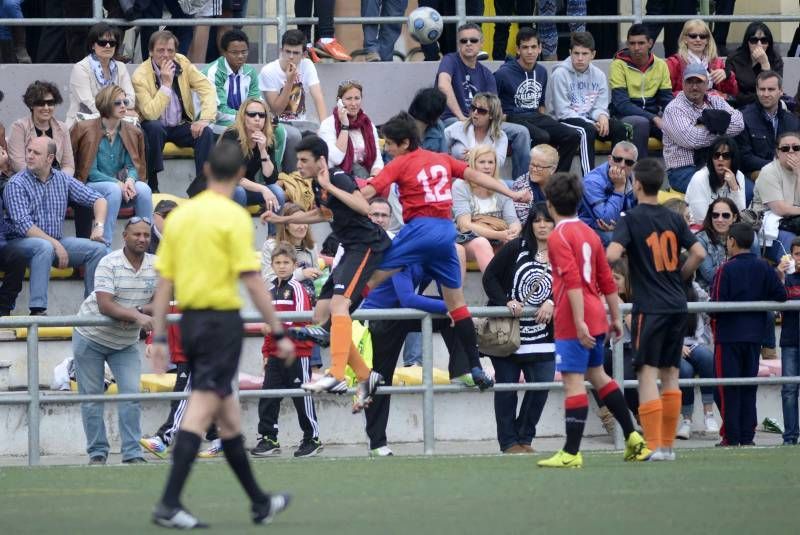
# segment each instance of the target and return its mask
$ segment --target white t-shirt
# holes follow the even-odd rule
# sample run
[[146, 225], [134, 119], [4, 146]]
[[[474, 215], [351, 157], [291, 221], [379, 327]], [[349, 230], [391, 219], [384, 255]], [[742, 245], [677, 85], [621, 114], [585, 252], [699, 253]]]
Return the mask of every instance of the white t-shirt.
[[[320, 83], [316, 69], [311, 59], [303, 58], [299, 65], [295, 84], [291, 91], [289, 102], [286, 108], [279, 116], [279, 120], [306, 120], [307, 108], [306, 97], [311, 87]], [[259, 89], [263, 92], [275, 92], [280, 93], [283, 89], [287, 77], [278, 60], [265, 64], [259, 75]], [[322, 110], [317, 110], [318, 114], [325, 112]]]

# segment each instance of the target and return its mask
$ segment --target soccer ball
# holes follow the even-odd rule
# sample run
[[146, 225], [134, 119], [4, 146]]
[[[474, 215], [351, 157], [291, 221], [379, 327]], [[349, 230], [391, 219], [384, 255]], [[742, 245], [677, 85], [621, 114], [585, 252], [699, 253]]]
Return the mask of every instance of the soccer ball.
[[441, 16], [437, 11], [429, 7], [419, 7], [411, 12], [408, 17], [408, 25], [409, 31], [412, 37], [423, 45], [435, 42], [440, 38], [443, 28], [443, 24]]

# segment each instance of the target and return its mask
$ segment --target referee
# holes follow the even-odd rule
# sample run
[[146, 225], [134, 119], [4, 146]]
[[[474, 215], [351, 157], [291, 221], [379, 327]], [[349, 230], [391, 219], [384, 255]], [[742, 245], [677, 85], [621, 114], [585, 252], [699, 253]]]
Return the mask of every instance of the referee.
[[243, 172], [239, 145], [225, 141], [213, 148], [204, 168], [209, 188], [173, 211], [164, 230], [156, 263], [160, 277], [154, 298], [153, 337], [152, 355], [156, 371], [164, 373], [167, 359], [166, 315], [173, 292], [183, 311], [180, 327], [184, 349], [189, 364], [191, 393], [174, 445], [172, 466], [164, 492], [153, 513], [152, 522], [163, 527], [185, 529], [207, 527], [184, 508], [180, 501], [180, 495], [200, 446], [201, 437], [212, 422], [217, 424], [225, 458], [252, 502], [252, 521], [257, 524], [268, 523], [289, 504], [290, 497], [285, 494], [265, 494], [255, 480], [246, 454], [240, 428], [240, 412], [237, 399], [233, 394], [232, 383], [237, 373], [243, 337], [243, 323], [238, 310], [242, 305], [238, 290], [238, 280], [242, 281], [277, 342], [278, 357], [291, 358], [295, 349], [291, 340], [283, 337], [283, 327], [276, 316], [270, 298], [260, 277], [260, 263], [253, 250], [253, 230], [250, 215], [230, 198]]

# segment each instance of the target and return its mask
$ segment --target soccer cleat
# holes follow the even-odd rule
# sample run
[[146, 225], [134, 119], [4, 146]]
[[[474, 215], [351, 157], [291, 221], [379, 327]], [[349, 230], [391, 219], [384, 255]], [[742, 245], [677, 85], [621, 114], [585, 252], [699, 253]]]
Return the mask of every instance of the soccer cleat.
[[268, 457], [277, 456], [281, 454], [280, 444], [276, 441], [270, 438], [262, 437], [254, 448], [250, 450], [251, 455], [258, 457]]
[[158, 435], [153, 437], [142, 437], [139, 441], [141, 446], [154, 455], [162, 459], [166, 459], [168, 454], [168, 447]]
[[624, 461], [646, 461], [653, 453], [647, 446], [641, 435], [637, 432], [633, 431], [626, 440], [626, 446], [624, 456]]
[[155, 508], [152, 517], [153, 523], [162, 527], [176, 529], [198, 529], [209, 528], [208, 524], [202, 523], [188, 511], [181, 507], [171, 508], [159, 502]]
[[327, 392], [341, 395], [347, 393], [348, 386], [346, 381], [337, 379], [330, 374], [326, 374], [318, 380], [313, 382], [303, 383], [301, 386], [302, 389], [310, 392], [318, 393]]
[[380, 447], [369, 450], [369, 457], [374, 458], [393, 456], [393, 451], [387, 446], [385, 445]]
[[216, 439], [212, 441], [212, 442], [210, 447], [203, 451], [198, 453], [197, 458], [214, 458], [218, 457], [223, 454], [222, 448], [222, 444], [221, 439]]
[[692, 421], [688, 418], [684, 418], [681, 422], [676, 433], [676, 438], [683, 440], [688, 440], [691, 436], [691, 425]]
[[264, 525], [272, 522], [277, 514], [285, 510], [291, 502], [291, 495], [284, 493], [278, 493], [269, 496], [268, 502], [261, 504], [253, 504], [251, 509], [252, 513], [252, 519], [254, 524], [260, 524]]
[[334, 38], [326, 43], [321, 39], [317, 40], [315, 47], [321, 50], [337, 61], [351, 61], [352, 57], [348, 53], [346, 49]]
[[536, 463], [539, 467], [552, 468], [581, 468], [583, 463], [582, 460], [582, 456], [580, 452], [574, 455], [568, 453], [562, 450], [561, 450], [549, 458], [540, 460]]
[[373, 397], [379, 385], [384, 383], [383, 376], [379, 373], [372, 370], [366, 380], [358, 383], [356, 389], [356, 393], [353, 405], [353, 414], [357, 413], [367, 407], [372, 403]]
[[314, 47], [313, 47], [310, 43], [306, 45], [307, 47], [307, 52], [310, 60], [314, 63], [320, 63], [321, 60]]
[[603, 406], [598, 409], [597, 414], [601, 421], [603, 427], [608, 434], [613, 436], [615, 429], [616, 421], [612, 413], [606, 406]]
[[475, 387], [476, 385], [470, 373], [465, 373], [465, 374], [452, 378], [449, 383], [453, 384], [462, 385], [468, 387]]
[[718, 434], [720, 430], [719, 424], [714, 417], [713, 412], [705, 413], [704, 421], [705, 425], [705, 432], [711, 434]]
[[318, 325], [310, 325], [302, 327], [290, 327], [287, 331], [288, 336], [295, 341], [311, 341], [322, 347], [329, 347], [330, 343], [330, 332], [323, 327]]
[[649, 462], [676, 461], [676, 456], [673, 448], [658, 448], [651, 454], [647, 460]]
[[471, 369], [471, 375], [475, 383], [481, 391], [491, 388], [494, 384], [494, 380], [482, 369], [477, 367]]
[[317, 455], [323, 448], [323, 446], [319, 439], [314, 438], [306, 440], [304, 439], [294, 453], [294, 457], [297, 458], [312, 457]]

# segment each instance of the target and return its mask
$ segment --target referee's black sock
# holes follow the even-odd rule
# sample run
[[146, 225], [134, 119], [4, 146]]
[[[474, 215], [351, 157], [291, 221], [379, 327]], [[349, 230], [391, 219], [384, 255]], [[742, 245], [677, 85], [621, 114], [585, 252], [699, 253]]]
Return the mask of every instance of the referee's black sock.
[[623, 393], [620, 389], [617, 382], [612, 379], [607, 385], [600, 389], [598, 393], [599, 397], [603, 402], [619, 423], [622, 429], [625, 439], [634, 431], [633, 421]]
[[477, 338], [475, 328], [472, 317], [466, 306], [451, 310], [450, 315], [454, 323], [453, 330], [456, 336], [461, 342], [469, 361], [469, 368], [482, 368], [479, 358], [479, 353], [477, 347]]
[[180, 507], [180, 497], [182, 490], [198, 452], [201, 444], [201, 437], [193, 433], [183, 430], [179, 430], [175, 437], [172, 453], [172, 464], [168, 480], [161, 501], [165, 505], [169, 507]]
[[222, 447], [226, 460], [238, 479], [243, 488], [253, 503], [265, 503], [268, 499], [255, 480], [244, 446], [244, 441], [242, 435], [240, 434], [232, 438], [226, 439], [222, 439]]
[[565, 398], [565, 421], [566, 441], [563, 450], [567, 453], [574, 455], [579, 451], [582, 438], [588, 413], [588, 397], [585, 393], [578, 395], [570, 396]]

